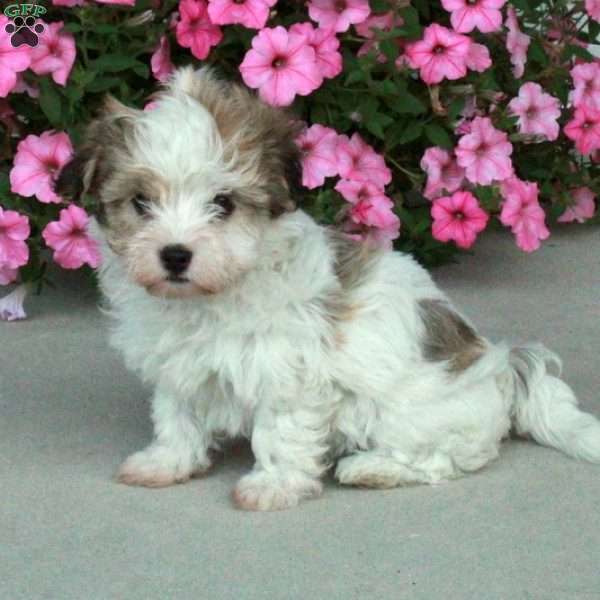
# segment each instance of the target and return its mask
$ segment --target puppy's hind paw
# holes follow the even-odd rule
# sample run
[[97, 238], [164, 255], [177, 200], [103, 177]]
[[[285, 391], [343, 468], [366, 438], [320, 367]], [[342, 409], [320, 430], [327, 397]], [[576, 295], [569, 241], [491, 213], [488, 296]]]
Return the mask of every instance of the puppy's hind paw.
[[150, 446], [145, 450], [134, 454], [127, 458], [118, 471], [116, 477], [117, 481], [126, 485], [150, 487], [155, 488], [164, 487], [188, 481], [192, 475], [198, 474], [208, 469], [208, 465], [194, 468], [192, 461], [187, 457], [181, 457], [171, 449], [161, 446]]
[[320, 494], [323, 488], [319, 481], [303, 477], [294, 481], [287, 478], [282, 478], [262, 472], [264, 473], [251, 473], [242, 478], [235, 487], [232, 495], [235, 505], [240, 509], [252, 511], [268, 511], [283, 510], [294, 507], [304, 498], [314, 497]]

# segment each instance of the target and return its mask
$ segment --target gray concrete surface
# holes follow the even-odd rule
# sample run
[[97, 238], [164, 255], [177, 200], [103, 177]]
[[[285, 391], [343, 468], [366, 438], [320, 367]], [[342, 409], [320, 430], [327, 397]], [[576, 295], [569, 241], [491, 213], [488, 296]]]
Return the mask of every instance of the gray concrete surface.
[[[135, 489], [115, 484], [111, 478], [121, 459], [148, 443], [151, 433], [146, 400], [148, 393], [124, 368], [106, 342], [107, 323], [97, 310], [95, 292], [75, 274], [62, 275], [58, 288], [28, 302], [30, 321], [0, 325], [0, 600], [77, 599], [366, 599], [589, 600], [600, 597], [600, 466], [577, 463], [552, 450], [521, 441], [507, 442], [499, 460], [480, 473], [445, 485], [381, 491], [343, 489], [328, 481], [324, 497], [287, 512], [261, 514], [238, 512], [230, 505], [229, 492], [237, 478], [252, 465], [248, 448], [230, 450], [208, 478], [162, 490]], [[492, 233], [477, 243], [475, 254], [435, 273], [439, 281], [489, 337], [519, 341], [539, 339], [560, 353], [565, 361], [565, 376], [589, 410], [600, 416], [600, 229], [571, 226], [560, 230], [534, 256], [520, 254], [508, 233]]]

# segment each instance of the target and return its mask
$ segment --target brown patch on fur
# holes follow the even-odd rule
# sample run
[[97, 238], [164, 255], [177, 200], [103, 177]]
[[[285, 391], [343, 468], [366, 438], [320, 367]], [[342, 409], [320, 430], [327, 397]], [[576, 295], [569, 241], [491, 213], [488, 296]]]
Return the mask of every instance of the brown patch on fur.
[[467, 323], [442, 300], [432, 299], [425, 299], [418, 302], [419, 309], [425, 328], [425, 337], [423, 341], [423, 354], [426, 360], [436, 362], [447, 361], [449, 372], [458, 373], [468, 368], [482, 356], [485, 350], [485, 343]]
[[[86, 131], [84, 143], [78, 148], [74, 157], [62, 170], [55, 184], [56, 192], [64, 198], [73, 201], [78, 201], [84, 193], [95, 197], [99, 195], [103, 185], [115, 172], [119, 171], [118, 167], [128, 158], [128, 141], [133, 130], [133, 120], [138, 111], [127, 107], [111, 97], [107, 97], [99, 118], [90, 123]], [[97, 216], [100, 223], [104, 224], [106, 217], [102, 203], [97, 204]]]
[[364, 285], [372, 270], [373, 264], [379, 256], [380, 251], [368, 245], [356, 241], [349, 238], [341, 232], [331, 229], [328, 234], [333, 252], [333, 266], [336, 277], [339, 283], [339, 287], [332, 289], [323, 301], [324, 307], [333, 327], [333, 345], [335, 349], [339, 349], [346, 343], [346, 338], [340, 327], [341, 323], [353, 320], [363, 308], [362, 304], [353, 298], [353, 292]]
[[337, 277], [343, 290], [350, 291], [363, 285], [372, 271], [373, 263], [379, 258], [381, 251], [366, 243], [362, 243], [352, 239], [340, 232], [333, 230], [329, 230], [329, 236], [334, 252], [334, 268]]
[[268, 209], [273, 218], [286, 212], [296, 210], [296, 199], [301, 192], [300, 180], [301, 176], [300, 152], [294, 141], [302, 128], [302, 124], [295, 120], [292, 114], [282, 109], [276, 109], [263, 102], [245, 88], [232, 82], [219, 79], [210, 69], [203, 69], [199, 72], [189, 68], [179, 70], [169, 89], [175, 89], [179, 86], [208, 110], [215, 120], [219, 132], [225, 144], [226, 158], [236, 157], [242, 163], [252, 163], [263, 194], [249, 196], [248, 200]]
[[353, 319], [362, 308], [360, 304], [352, 299], [352, 292], [364, 284], [372, 271], [373, 264], [380, 255], [380, 251], [370, 246], [351, 239], [342, 233], [332, 229], [328, 233], [333, 251], [334, 267], [335, 274], [340, 285], [338, 289], [331, 291], [326, 301], [328, 312], [335, 321], [348, 321]]

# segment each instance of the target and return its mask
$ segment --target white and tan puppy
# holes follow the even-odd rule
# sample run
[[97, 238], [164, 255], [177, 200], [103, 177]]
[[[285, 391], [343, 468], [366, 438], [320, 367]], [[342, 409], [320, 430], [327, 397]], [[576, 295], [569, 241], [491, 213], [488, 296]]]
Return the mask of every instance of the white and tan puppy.
[[410, 256], [372, 250], [318, 225], [296, 206], [294, 181], [298, 170], [294, 125], [287, 114], [265, 105], [238, 85], [219, 81], [209, 70], [177, 72], [151, 112], [141, 112], [110, 101], [102, 117], [90, 126], [87, 139], [59, 180], [58, 191], [73, 199], [83, 192], [96, 198], [104, 261], [99, 278], [115, 321], [112, 342], [123, 354], [128, 365], [156, 388], [151, 406], [156, 438], [146, 449], [127, 458], [117, 477], [123, 483], [153, 487], [182, 482], [211, 468], [210, 452], [228, 438], [249, 437], [256, 461], [253, 470], [239, 481], [232, 496], [239, 507], [254, 510], [285, 509], [321, 492], [321, 475], [332, 465], [341, 484], [383, 488], [419, 482], [434, 483], [480, 469], [497, 456], [501, 440], [512, 430], [582, 459], [600, 462], [600, 423], [592, 416], [578, 411], [572, 390], [546, 369], [560, 361], [543, 347], [508, 348], [482, 339]]

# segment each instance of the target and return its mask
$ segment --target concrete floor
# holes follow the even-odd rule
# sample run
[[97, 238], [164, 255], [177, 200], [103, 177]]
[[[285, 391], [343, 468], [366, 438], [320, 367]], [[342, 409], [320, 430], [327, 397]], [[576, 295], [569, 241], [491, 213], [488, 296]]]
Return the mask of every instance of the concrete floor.
[[[95, 291], [76, 274], [65, 274], [58, 287], [28, 301], [29, 321], [0, 324], [0, 600], [201, 599], [366, 599], [588, 600], [600, 597], [600, 467], [579, 463], [532, 443], [508, 441], [498, 461], [476, 475], [441, 486], [378, 491], [343, 489], [329, 481], [323, 496], [292, 511], [262, 514], [234, 511], [228, 495], [237, 478], [252, 466], [248, 448], [233, 449], [206, 479], [162, 490], [137, 489], [115, 484], [110, 477], [122, 459], [151, 440], [146, 391], [106, 343], [107, 323], [97, 309]], [[491, 339], [542, 340], [565, 359], [565, 376], [589, 410], [600, 416], [600, 229], [576, 226], [558, 230], [536, 255], [520, 254], [507, 232], [486, 234], [471, 254], [435, 273], [439, 281]]]

